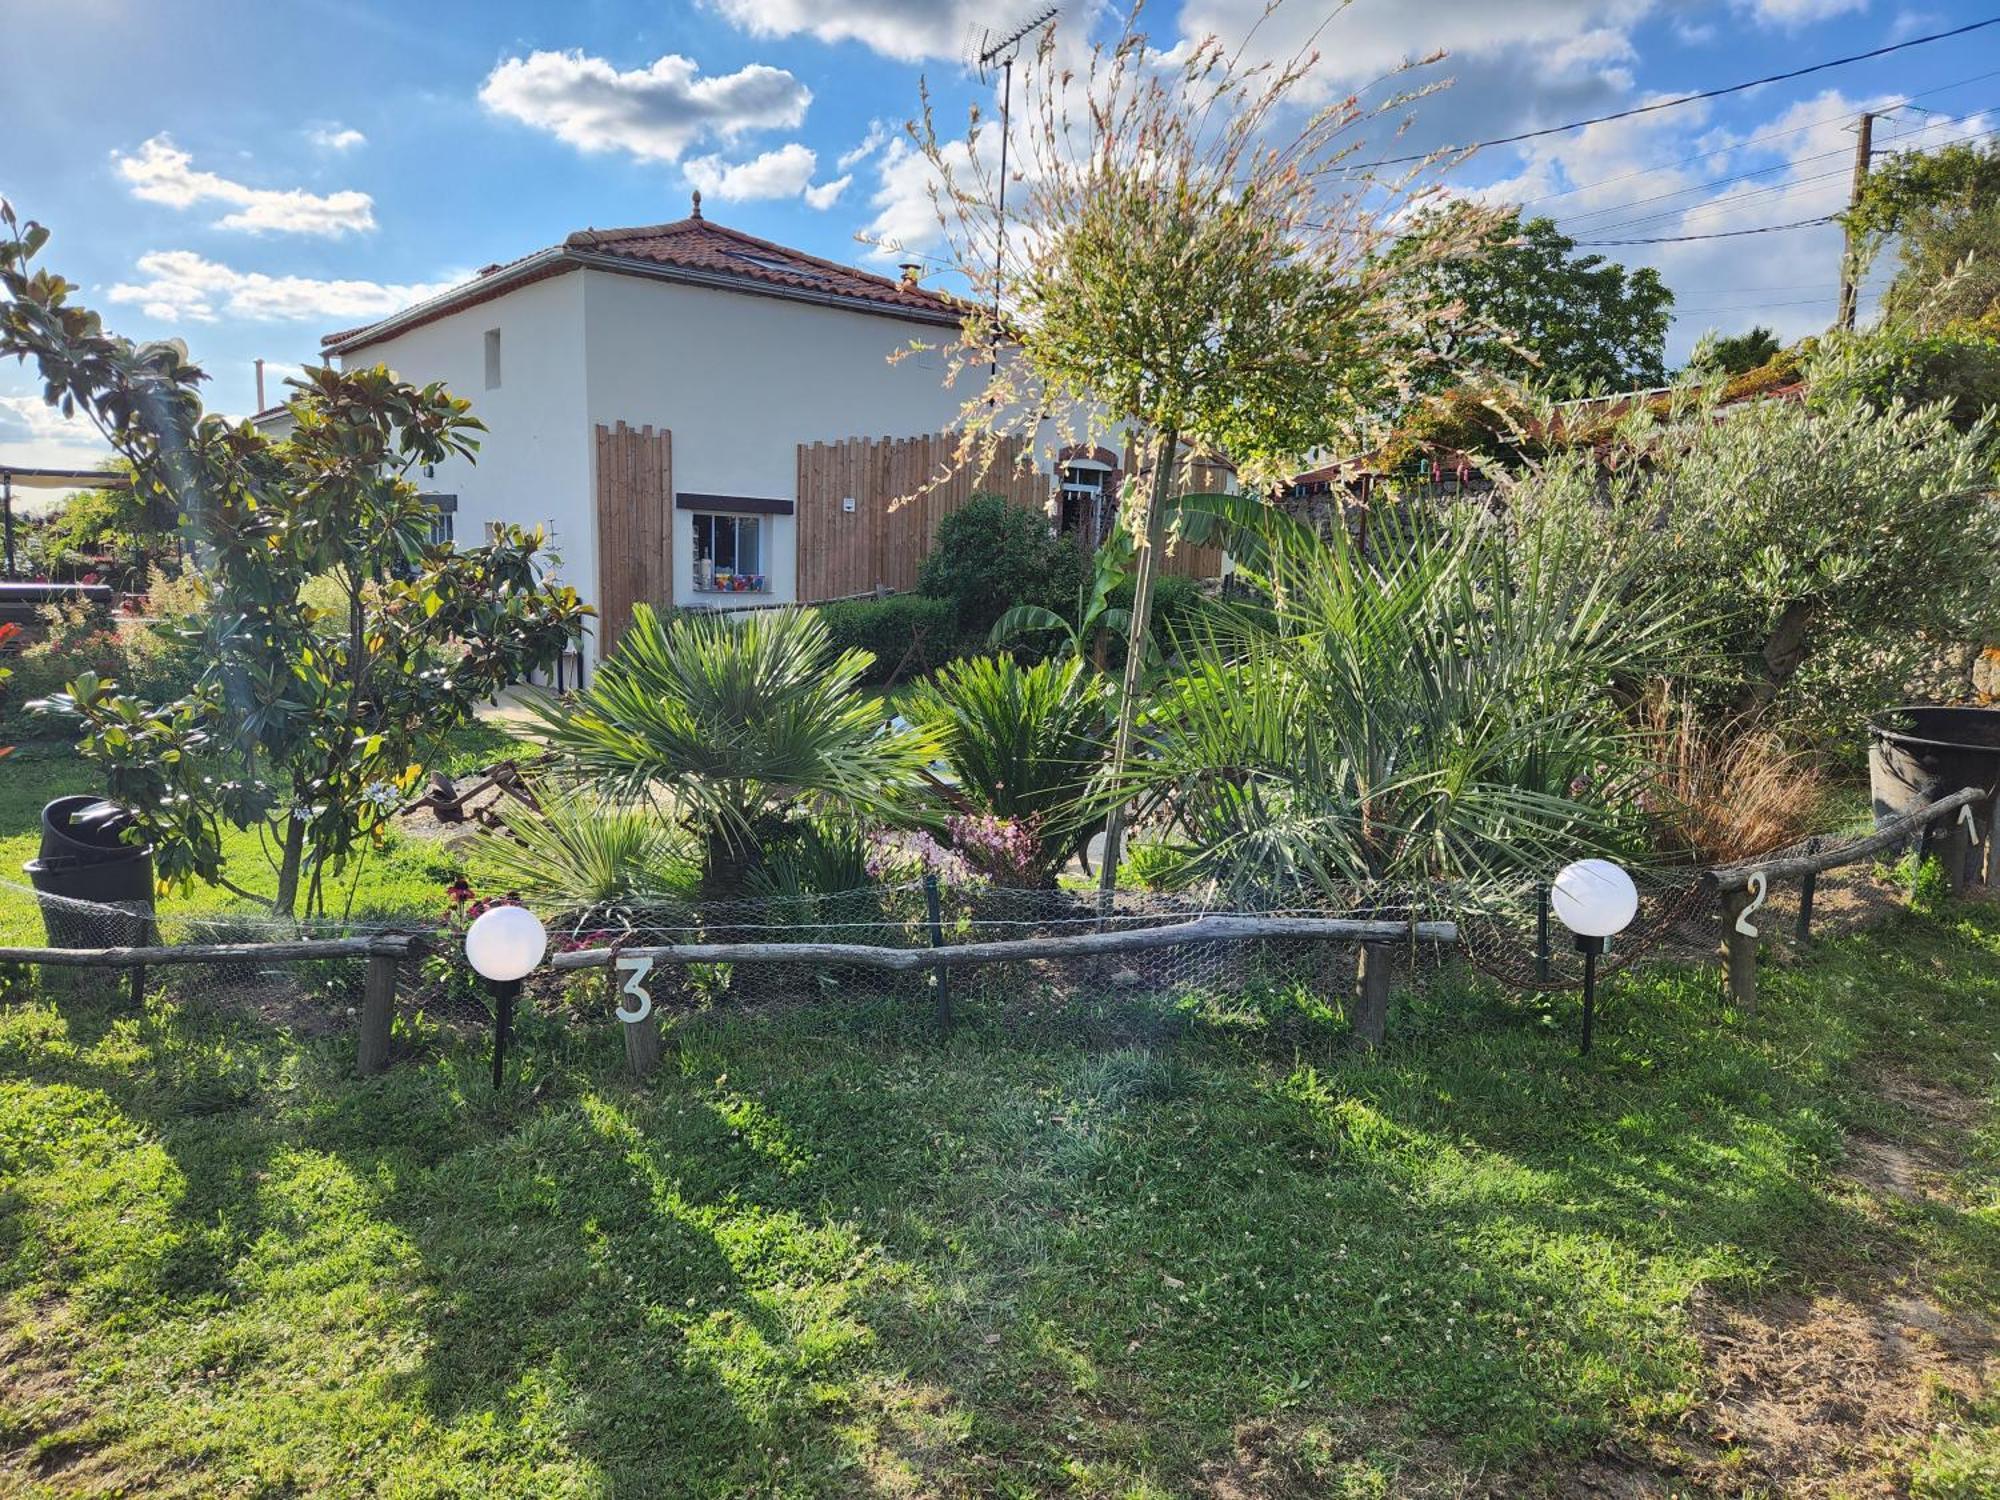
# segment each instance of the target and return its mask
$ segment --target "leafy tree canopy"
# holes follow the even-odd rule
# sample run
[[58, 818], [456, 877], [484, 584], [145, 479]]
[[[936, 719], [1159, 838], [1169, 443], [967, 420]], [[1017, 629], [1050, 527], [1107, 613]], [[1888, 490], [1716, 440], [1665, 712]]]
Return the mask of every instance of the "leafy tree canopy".
[[1974, 321], [2000, 311], [2000, 142], [1958, 143], [1936, 151], [1893, 154], [1873, 166], [1858, 204], [1843, 220], [1857, 235], [1857, 276], [1862, 275], [1891, 236], [1898, 240], [1899, 269], [1883, 300], [1888, 319], [1932, 331], [1954, 322]]
[[1698, 376], [1739, 375], [1764, 365], [1780, 352], [1783, 346], [1773, 331], [1761, 324], [1743, 333], [1723, 336], [1710, 329], [1697, 342], [1688, 363], [1688, 371]]
[[[1561, 395], [1595, 395], [1661, 385], [1666, 379], [1664, 348], [1674, 295], [1652, 268], [1631, 269], [1596, 254], [1576, 255], [1577, 244], [1545, 217], [1523, 221], [1519, 208], [1492, 220], [1485, 210], [1460, 201], [1429, 212], [1414, 244], [1441, 239], [1459, 247], [1442, 258], [1426, 250], [1415, 258], [1399, 243], [1388, 260], [1406, 273], [1425, 305], [1440, 314], [1422, 327], [1424, 385], [1432, 391], [1476, 375], [1545, 384]], [[1451, 232], [1461, 223], [1474, 229], [1470, 235]]]

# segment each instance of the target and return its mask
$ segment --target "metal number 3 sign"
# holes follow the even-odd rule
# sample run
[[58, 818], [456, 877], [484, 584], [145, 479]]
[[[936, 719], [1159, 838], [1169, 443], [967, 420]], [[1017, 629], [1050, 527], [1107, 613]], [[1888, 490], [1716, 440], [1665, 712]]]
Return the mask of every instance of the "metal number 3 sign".
[[623, 994], [636, 998], [637, 1005], [630, 1008], [622, 1000], [614, 1012], [618, 1019], [629, 1024], [645, 1020], [652, 1011], [652, 998], [641, 982], [651, 971], [654, 961], [651, 956], [635, 955], [630, 957], [620, 956], [616, 961], [617, 970], [629, 972], [630, 976], [622, 987]]

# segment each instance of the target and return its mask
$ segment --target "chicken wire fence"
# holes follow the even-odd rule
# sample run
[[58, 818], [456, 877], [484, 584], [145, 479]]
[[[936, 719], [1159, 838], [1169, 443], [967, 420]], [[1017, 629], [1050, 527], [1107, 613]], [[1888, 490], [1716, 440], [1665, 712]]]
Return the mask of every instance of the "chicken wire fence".
[[[1436, 971], [1452, 957], [1443, 944], [1418, 936], [1422, 923], [1456, 923], [1456, 952], [1475, 969], [1517, 992], [1569, 990], [1581, 984], [1581, 957], [1550, 909], [1546, 886], [1530, 881], [1504, 888], [1435, 884], [1413, 892], [1272, 893], [1232, 901], [1141, 891], [1030, 890], [981, 885], [936, 886], [909, 883], [730, 902], [612, 905], [544, 912], [554, 952], [603, 951], [606, 963], [564, 973], [545, 966], [527, 983], [527, 1004], [578, 1023], [607, 1021], [622, 998], [611, 976], [615, 952], [691, 944], [846, 944], [901, 949], [1171, 927], [1204, 917], [1337, 917], [1395, 924], [1402, 936], [1377, 945], [1404, 983]], [[645, 981], [653, 1007], [666, 1017], [708, 1009], [894, 999], [1034, 1008], [1078, 998], [1227, 998], [1290, 994], [1344, 1010], [1357, 988], [1357, 945], [1349, 939], [1281, 938], [1181, 941], [1132, 953], [1012, 959], [950, 970], [886, 970], [837, 961], [658, 963]], [[396, 1009], [446, 1026], [483, 1027], [492, 1017], [491, 993], [464, 960], [462, 920], [424, 916], [405, 921], [304, 919], [83, 902], [0, 880], [0, 941], [26, 946], [194, 948], [401, 937], [415, 940], [396, 966]], [[144, 970], [76, 969], [57, 983], [140, 986], [183, 1002], [245, 1010], [308, 1032], [354, 1024], [363, 1004], [367, 957], [269, 957], [253, 952]], [[1804, 941], [1801, 908], [1809, 899], [1810, 934], [1829, 935], [1874, 924], [1908, 904], [1910, 841], [1816, 875], [1809, 898], [1800, 880], [1777, 881], [1751, 916], [1767, 944]], [[1637, 917], [1614, 943], [1599, 972], [1643, 962], [1697, 963], [1715, 958], [1724, 927], [1724, 901], [1709, 873], [1690, 867], [1633, 870], [1640, 897]], [[1853, 841], [1818, 835], [1758, 861], [1837, 853]]]

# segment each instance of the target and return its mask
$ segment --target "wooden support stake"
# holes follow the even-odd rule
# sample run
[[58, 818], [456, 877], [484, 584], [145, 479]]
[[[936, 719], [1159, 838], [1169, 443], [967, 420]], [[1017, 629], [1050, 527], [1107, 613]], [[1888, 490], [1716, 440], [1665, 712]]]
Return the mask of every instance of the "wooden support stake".
[[1756, 971], [1758, 940], [1738, 930], [1737, 920], [1752, 903], [1753, 898], [1748, 891], [1731, 891], [1726, 894], [1723, 905], [1725, 969], [1729, 997], [1749, 1015], [1755, 1015], [1757, 1006]]
[[635, 1077], [642, 1079], [649, 1077], [658, 1067], [662, 1051], [662, 1040], [658, 1008], [653, 1006], [643, 1020], [621, 1023], [628, 1068]]
[[1359, 996], [1353, 1020], [1354, 1033], [1364, 1046], [1372, 1050], [1380, 1047], [1386, 1039], [1386, 1024], [1394, 950], [1388, 944], [1361, 944], [1358, 949]]
[[1947, 891], [1955, 895], [1961, 893], [1966, 884], [1968, 863], [1971, 847], [1968, 827], [1961, 821], [1955, 819], [1936, 835], [1935, 846], [1937, 854], [1943, 866]]
[[374, 1076], [388, 1068], [399, 961], [398, 952], [378, 951], [370, 955], [366, 964], [358, 1043], [357, 1071], [362, 1077]]

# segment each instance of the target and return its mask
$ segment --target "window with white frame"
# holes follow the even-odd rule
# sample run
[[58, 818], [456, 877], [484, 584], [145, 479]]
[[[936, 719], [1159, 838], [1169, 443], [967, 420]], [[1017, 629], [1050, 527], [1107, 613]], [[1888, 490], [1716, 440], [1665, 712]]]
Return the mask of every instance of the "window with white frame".
[[764, 539], [762, 518], [750, 515], [696, 513], [691, 514], [695, 589], [705, 592], [767, 592], [768, 582], [764, 569]]

